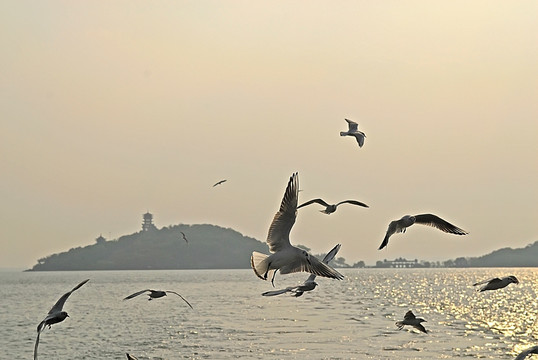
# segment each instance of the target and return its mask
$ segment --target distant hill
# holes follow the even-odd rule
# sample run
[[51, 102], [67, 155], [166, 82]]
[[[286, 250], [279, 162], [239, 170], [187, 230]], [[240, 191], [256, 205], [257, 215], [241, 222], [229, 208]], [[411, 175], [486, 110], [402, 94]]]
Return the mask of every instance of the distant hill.
[[538, 240], [537, 242], [530, 244], [523, 248], [511, 249], [513, 248], [503, 248], [482, 256], [468, 259], [468, 266], [473, 267], [538, 267]]
[[[252, 251], [270, 254], [267, 244], [250, 237], [244, 236], [235, 230], [208, 224], [192, 225], [180, 224], [159, 229], [152, 225], [145, 230], [109, 241], [101, 236], [96, 239], [96, 243], [83, 247], [72, 248], [68, 251], [48, 256], [38, 260], [37, 264], [27, 271], [60, 271], [83, 270], [127, 270], [170, 269], [233, 269], [250, 268], [250, 259]], [[343, 257], [337, 257], [331, 264], [336, 267], [348, 267]], [[184, 240], [181, 232], [185, 233], [188, 243]], [[315, 256], [322, 258], [324, 254]]]

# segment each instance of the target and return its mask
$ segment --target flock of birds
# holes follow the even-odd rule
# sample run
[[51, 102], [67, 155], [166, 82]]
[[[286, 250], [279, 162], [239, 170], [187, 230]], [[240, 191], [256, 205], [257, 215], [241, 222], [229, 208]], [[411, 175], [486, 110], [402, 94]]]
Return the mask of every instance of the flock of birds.
[[[298, 200], [299, 186], [298, 173], [293, 173], [289, 180], [281, 204], [270, 225], [266, 241], [272, 254], [268, 255], [253, 251], [251, 258], [251, 266], [256, 276], [263, 280], [270, 280], [273, 286], [276, 273], [287, 274], [298, 272], [307, 272], [311, 274], [302, 285], [264, 292], [262, 296], [273, 296], [289, 293], [296, 297], [302, 296], [304, 292], [311, 291], [318, 285], [314, 280], [319, 276], [341, 280], [345, 277], [329, 265], [340, 249], [340, 243], [333, 247], [321, 261], [304, 250], [291, 245], [289, 237], [292, 228], [296, 220], [298, 209], [305, 206], [316, 203], [326, 207], [321, 212], [328, 214], [334, 213], [339, 205], [346, 203], [367, 208], [369, 206], [356, 200], [346, 200], [333, 204], [329, 204], [320, 198], [313, 199], [299, 205]], [[414, 224], [428, 225], [444, 232], [459, 235], [465, 235], [469, 233], [433, 214], [421, 214], [417, 215], [405, 215], [401, 219], [390, 222], [384, 238], [378, 250], [387, 247], [390, 237], [397, 233], [404, 233], [408, 227]], [[65, 303], [71, 294], [89, 281], [87, 278], [65, 294], [57, 301], [37, 327], [37, 336], [34, 349], [34, 360], [37, 360], [40, 334], [45, 328], [65, 320], [69, 315], [63, 309]], [[512, 283], [519, 284], [518, 280], [514, 275], [501, 278], [495, 278], [475, 283], [473, 286], [480, 286], [477, 291], [497, 290], [505, 287]], [[410, 309], [405, 315], [404, 319], [395, 323], [398, 329], [402, 330], [406, 326], [410, 326], [424, 333], [428, 332], [422, 324], [425, 320], [417, 317]], [[170, 293], [177, 295], [192, 309], [192, 305], [181, 295], [177, 292], [145, 289], [127, 296], [123, 300], [131, 299], [147, 292], [148, 300], [160, 298]], [[354, 136], [358, 143], [359, 147], [363, 147], [366, 136], [363, 132], [358, 130], [358, 123], [345, 119], [348, 124], [348, 131], [339, 132], [341, 136]], [[538, 354], [538, 345], [522, 351], [514, 360], [523, 360], [530, 354]], [[214, 183], [213, 187], [220, 185], [228, 180], [224, 179]], [[127, 359], [137, 359], [126, 352]], [[188, 243], [186, 235], [181, 232], [184, 241]]]

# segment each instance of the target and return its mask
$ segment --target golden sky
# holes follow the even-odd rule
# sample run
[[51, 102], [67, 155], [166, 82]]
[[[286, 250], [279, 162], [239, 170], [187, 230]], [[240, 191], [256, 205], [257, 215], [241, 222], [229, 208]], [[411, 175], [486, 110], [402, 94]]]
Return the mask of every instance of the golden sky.
[[[307, 245], [315, 253], [326, 252], [339, 242], [348, 263], [405, 257], [432, 260], [481, 255], [502, 247], [522, 247], [538, 239], [538, 3], [534, 1], [151, 1], [31, 1], [9, 0], [0, 2], [0, 150], [1, 238], [0, 267], [32, 267], [39, 258], [74, 247], [92, 244], [99, 233], [109, 239], [139, 231], [143, 212], [153, 212], [158, 227], [181, 223], [209, 223], [231, 228], [263, 241], [292, 172], [300, 172], [300, 202], [319, 197], [331, 203], [354, 198], [371, 206], [367, 209], [342, 204], [332, 216], [319, 213], [315, 204], [301, 210], [291, 235], [292, 243]], [[406, 214], [434, 213], [471, 233], [464, 237], [451, 235], [418, 225], [392, 237], [387, 250], [377, 251], [389, 222]], [[355, 119], [368, 138], [360, 150], [353, 138], [338, 136], [347, 126], [343, 118]], [[229, 181], [216, 189], [210, 186], [224, 177]]]

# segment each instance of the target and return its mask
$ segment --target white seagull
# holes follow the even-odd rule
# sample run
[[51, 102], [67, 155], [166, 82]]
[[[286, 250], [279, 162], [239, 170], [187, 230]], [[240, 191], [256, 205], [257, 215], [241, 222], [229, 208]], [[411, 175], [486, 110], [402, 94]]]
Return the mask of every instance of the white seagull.
[[402, 330], [405, 325], [409, 325], [413, 327], [422, 332], [427, 333], [427, 331], [421, 323], [427, 321], [421, 318], [416, 318], [416, 317], [410, 309], [405, 315], [403, 321], [399, 321], [395, 323], [399, 330]]
[[414, 216], [406, 215], [401, 218], [401, 219], [393, 221], [389, 225], [386, 234], [378, 250], [380, 250], [387, 246], [390, 236], [396, 233], [405, 232], [406, 228], [416, 223], [434, 227], [442, 231], [458, 235], [465, 235], [469, 233], [453, 225], [433, 214], [422, 214]]
[[253, 252], [251, 258], [251, 266], [256, 275], [263, 280], [267, 280], [268, 276], [271, 277], [271, 282], [274, 287], [274, 277], [278, 269], [281, 274], [286, 274], [303, 271], [317, 275], [342, 280], [343, 276], [331, 267], [312, 256], [306, 251], [290, 245], [289, 235], [297, 217], [298, 191], [298, 174], [294, 173], [290, 178], [283, 198], [279, 210], [275, 215], [269, 229], [266, 241], [272, 254], [270, 256], [257, 252]]
[[62, 310], [65, 303], [69, 296], [75, 291], [85, 284], [90, 279], [86, 279], [80, 283], [70, 291], [64, 294], [54, 305], [50, 310], [45, 318], [37, 327], [37, 336], [34, 349], [34, 360], [37, 360], [38, 357], [37, 352], [40, 334], [47, 325], [50, 329], [52, 324], [55, 324], [64, 321], [66, 317], [70, 317], [66, 312]]
[[366, 136], [363, 132], [358, 130], [358, 124], [355, 122], [348, 119], [344, 119], [348, 124], [348, 131], [344, 132], [345, 131], [341, 131], [340, 134], [342, 136], [354, 136], [356, 139], [361, 148], [364, 144], [364, 140]]
[[123, 300], [126, 300], [131, 299], [146, 292], [149, 292], [148, 296], [148, 300], [151, 300], [162, 297], [167, 296], [167, 293], [171, 293], [175, 294], [181, 298], [191, 309], [193, 309], [192, 305], [181, 295], [179, 293], [172, 291], [165, 291], [157, 290], [145, 289], [132, 294], [124, 298]]
[[306, 202], [298, 206], [297, 209], [309, 205], [313, 203], [317, 203], [322, 205], [326, 207], [324, 210], [319, 211], [326, 214], [330, 214], [335, 212], [337, 208], [340, 204], [347, 203], [351, 204], [368, 208], [368, 205], [365, 204], [361, 202], [354, 200], [346, 200], [339, 202], [335, 204], [329, 204], [320, 198], [316, 198], [318, 199], [313, 199]]
[[526, 358], [528, 354], [538, 354], [538, 346], [534, 346], [532, 347], [527, 349], [521, 352], [515, 359], [516, 360], [522, 360]]
[[507, 286], [511, 283], [519, 284], [519, 281], [515, 276], [511, 275], [510, 276], [499, 278], [498, 277], [487, 280], [481, 281], [473, 284], [473, 286], [484, 285], [476, 290], [482, 292], [488, 290], [495, 290], [503, 288]]
[[[268, 291], [261, 294], [264, 296], [273, 296], [282, 294], [288, 292], [293, 292], [293, 296], [297, 297], [301, 296], [305, 292], [314, 290], [317, 285], [319, 285], [315, 282], [316, 274], [311, 274], [303, 284], [298, 286], [292, 287], [288, 287], [284, 289], [272, 291]], [[335, 257], [339, 250], [342, 244], [337, 244], [322, 260], [323, 263], [327, 264]]]

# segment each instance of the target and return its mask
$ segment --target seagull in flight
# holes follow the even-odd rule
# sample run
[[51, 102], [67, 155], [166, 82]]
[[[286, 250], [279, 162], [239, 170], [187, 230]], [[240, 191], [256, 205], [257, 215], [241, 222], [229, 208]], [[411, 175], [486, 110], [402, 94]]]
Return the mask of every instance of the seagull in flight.
[[138, 360], [137, 358], [133, 356], [128, 353], [126, 353], [127, 359], [130, 360]]
[[354, 200], [346, 200], [339, 202], [335, 204], [329, 204], [320, 198], [316, 198], [318, 199], [313, 199], [306, 202], [298, 206], [297, 209], [309, 205], [313, 203], [317, 203], [322, 205], [326, 207], [324, 210], [319, 211], [326, 214], [330, 214], [335, 212], [337, 208], [340, 204], [347, 203], [351, 204], [368, 208], [369, 206], [361, 202]]
[[427, 333], [427, 331], [421, 323], [427, 321], [421, 318], [416, 318], [416, 317], [410, 309], [405, 315], [403, 321], [399, 321], [395, 323], [399, 330], [402, 330], [405, 325], [409, 325], [413, 327], [422, 332]]
[[37, 336], [34, 349], [34, 360], [37, 360], [38, 356], [37, 351], [39, 342], [40, 334], [45, 328], [47, 326], [51, 329], [51, 325], [64, 321], [66, 317], [70, 317], [67, 312], [63, 311], [63, 307], [66, 301], [71, 294], [82, 286], [90, 280], [88, 278], [80, 283], [70, 291], [64, 294], [54, 305], [50, 310], [44, 320], [40, 322], [37, 328]]
[[274, 287], [274, 278], [278, 269], [281, 274], [286, 274], [303, 271], [317, 275], [342, 280], [343, 276], [331, 267], [312, 256], [306, 251], [291, 245], [289, 238], [290, 232], [295, 222], [297, 214], [298, 194], [298, 173], [294, 173], [290, 178], [281, 203], [279, 211], [275, 215], [269, 229], [266, 241], [272, 254], [268, 255], [257, 252], [253, 252], [251, 258], [251, 266], [256, 275], [262, 280], [266, 280], [271, 276], [271, 282]]
[[487, 280], [481, 281], [473, 284], [473, 286], [484, 285], [477, 289], [477, 291], [481, 292], [489, 290], [495, 290], [503, 288], [507, 286], [511, 283], [519, 284], [519, 280], [515, 276], [511, 275], [510, 276], [499, 278], [498, 277]]
[[421, 214], [416, 216], [406, 215], [401, 218], [401, 219], [393, 221], [389, 224], [386, 234], [378, 250], [380, 250], [387, 246], [390, 236], [396, 233], [405, 233], [406, 228], [414, 224], [420, 224], [434, 227], [444, 232], [459, 235], [465, 235], [469, 233], [453, 225], [433, 214]]
[[142, 290], [132, 294], [124, 298], [123, 300], [126, 300], [131, 299], [146, 292], [149, 292], [148, 296], [149, 296], [148, 300], [151, 300], [162, 297], [167, 296], [167, 293], [171, 293], [175, 294], [181, 298], [191, 309], [193, 309], [192, 305], [181, 295], [179, 293], [172, 291], [165, 291], [157, 290], [145, 289], [147, 290]]
[[181, 231], [180, 234], [181, 232], [184, 241], [188, 244], [188, 239], [186, 237], [185, 233]]
[[354, 136], [356, 139], [358, 143], [359, 147], [363, 147], [366, 136], [363, 132], [358, 130], [358, 124], [355, 122], [348, 119], [344, 119], [348, 124], [348, 131], [341, 131], [340, 134], [342, 136]]
[[[272, 291], [268, 291], [261, 294], [264, 296], [273, 296], [282, 294], [288, 292], [293, 292], [293, 296], [297, 297], [302, 296], [304, 292], [314, 290], [317, 285], [319, 285], [315, 282], [316, 274], [311, 274], [303, 284], [298, 286], [292, 287], [288, 287], [284, 289]], [[339, 250], [342, 244], [337, 244], [322, 260], [323, 263], [327, 264], [335, 257]]]
[[527, 349], [521, 352], [515, 359], [516, 360], [522, 360], [526, 358], [528, 354], [538, 354], [538, 346], [534, 346], [532, 347]]
[[213, 186], [214, 187], [218, 185], [220, 185], [227, 181], [227, 179], [222, 179], [224, 180], [221, 180], [215, 183]]

